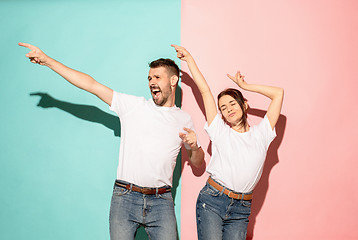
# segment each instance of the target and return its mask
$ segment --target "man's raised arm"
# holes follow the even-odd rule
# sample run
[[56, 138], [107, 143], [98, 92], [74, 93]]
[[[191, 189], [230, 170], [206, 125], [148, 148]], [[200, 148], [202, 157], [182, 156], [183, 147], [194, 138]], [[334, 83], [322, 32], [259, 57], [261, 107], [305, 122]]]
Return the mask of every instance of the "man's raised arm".
[[75, 86], [91, 93], [95, 95], [109, 105], [111, 105], [113, 93], [113, 90], [101, 84], [96, 81], [90, 76], [86, 74], [70, 68], [57, 61], [53, 59], [48, 56], [37, 47], [30, 44], [24, 43], [19, 43], [19, 45], [27, 48], [31, 50], [30, 52], [25, 55], [28, 57], [32, 63], [36, 63], [42, 65], [47, 66], [67, 80], [69, 82]]

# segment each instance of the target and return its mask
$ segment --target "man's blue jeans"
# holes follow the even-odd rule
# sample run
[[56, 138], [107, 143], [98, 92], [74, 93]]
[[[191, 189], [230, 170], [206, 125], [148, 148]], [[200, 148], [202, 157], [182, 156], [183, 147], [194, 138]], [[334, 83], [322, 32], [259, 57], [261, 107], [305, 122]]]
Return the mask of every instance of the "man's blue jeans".
[[197, 226], [198, 240], [232, 240], [236, 239], [245, 240], [246, 238], [247, 228], [251, 211], [251, 200], [239, 200], [231, 198], [212, 187], [210, 184], [207, 183], [200, 192], [196, 204]]
[[[174, 203], [170, 192], [159, 194], [148, 195], [133, 191], [114, 185], [110, 211], [110, 236], [111, 240], [127, 240], [134, 239], [137, 229], [141, 226], [143, 226], [150, 240], [177, 240], [177, 234], [176, 221], [174, 209]], [[122, 181], [121, 181], [121, 183], [127, 183]]]

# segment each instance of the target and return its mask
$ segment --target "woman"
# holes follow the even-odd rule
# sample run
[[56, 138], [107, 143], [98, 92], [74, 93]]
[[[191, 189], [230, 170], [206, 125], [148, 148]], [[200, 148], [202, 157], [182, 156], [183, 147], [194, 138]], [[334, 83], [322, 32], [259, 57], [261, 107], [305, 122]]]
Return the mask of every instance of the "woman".
[[263, 120], [257, 126], [250, 126], [247, 121], [247, 111], [248, 107], [246, 99], [242, 96], [241, 92], [235, 89], [227, 89], [218, 94], [218, 106], [221, 116], [218, 112], [213, 95], [207, 83], [189, 52], [184, 48], [176, 45], [172, 45], [177, 52], [177, 57], [187, 63], [194, 80], [199, 89], [203, 99], [207, 121], [205, 128], [212, 142], [212, 156], [206, 171], [211, 175], [199, 194], [196, 207], [198, 240], [207, 239], [246, 239], [247, 227], [251, 210], [252, 191], [260, 178], [268, 147], [276, 135], [274, 128], [279, 118], [283, 99], [283, 89], [269, 86], [248, 84], [238, 70], [235, 76], [226, 75], [232, 80], [243, 90], [259, 93], [271, 99], [267, 112]]

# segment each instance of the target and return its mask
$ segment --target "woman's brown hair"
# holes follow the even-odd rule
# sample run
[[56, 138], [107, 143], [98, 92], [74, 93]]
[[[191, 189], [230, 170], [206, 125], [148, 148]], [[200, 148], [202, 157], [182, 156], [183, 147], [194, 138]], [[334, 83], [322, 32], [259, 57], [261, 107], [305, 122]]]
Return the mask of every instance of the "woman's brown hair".
[[[227, 88], [220, 93], [219, 94], [217, 98], [218, 99], [218, 103], [219, 105], [219, 100], [222, 96], [227, 95], [231, 96], [232, 97], [236, 100], [240, 107], [243, 113], [241, 118], [240, 121], [240, 126], [244, 128], [245, 130], [248, 125], [247, 116], [247, 112], [245, 104], [246, 101], [247, 103], [247, 99], [245, 99], [240, 91], [236, 89], [231, 88]], [[220, 106], [218, 106], [218, 107], [221, 113], [221, 111]], [[224, 120], [226, 121], [225, 118]]]

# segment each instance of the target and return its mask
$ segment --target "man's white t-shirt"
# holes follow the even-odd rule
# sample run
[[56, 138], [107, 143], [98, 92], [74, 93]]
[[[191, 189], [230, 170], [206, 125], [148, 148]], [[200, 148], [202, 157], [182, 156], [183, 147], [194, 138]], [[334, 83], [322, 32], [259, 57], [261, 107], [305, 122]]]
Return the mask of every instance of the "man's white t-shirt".
[[228, 188], [237, 192], [247, 193], [252, 191], [261, 177], [263, 167], [269, 145], [276, 136], [275, 129], [273, 131], [266, 114], [264, 118], [258, 125], [250, 127], [248, 132], [241, 133], [237, 132], [224, 122], [219, 114], [218, 114], [212, 122], [209, 127], [207, 122], [204, 127], [208, 134], [212, 142], [212, 154], [210, 162], [207, 167], [207, 171], [211, 176], [214, 179]]
[[[110, 110], [116, 112], [120, 119], [121, 125], [121, 135], [119, 157], [119, 162], [117, 170], [117, 179], [129, 182], [144, 187], [161, 187], [167, 185], [172, 186], [172, 179], [173, 173], [176, 163], [176, 159], [182, 144], [182, 140], [179, 136], [180, 132], [186, 133], [183, 129], [184, 127], [195, 130], [190, 115], [175, 106], [171, 107], [167, 107], [157, 106], [152, 100], [146, 100], [145, 98], [114, 92]], [[190, 149], [188, 145], [185, 144], [186, 149]]]

